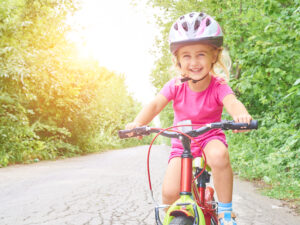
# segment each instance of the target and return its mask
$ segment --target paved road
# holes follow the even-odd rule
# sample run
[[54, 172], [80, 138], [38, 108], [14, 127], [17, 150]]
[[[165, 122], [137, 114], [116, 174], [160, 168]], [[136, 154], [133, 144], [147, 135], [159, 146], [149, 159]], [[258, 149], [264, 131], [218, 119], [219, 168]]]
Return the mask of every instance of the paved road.
[[[42, 162], [30, 165], [19, 165], [0, 169], [0, 225], [6, 225], [108, 225], [154, 225], [153, 203], [149, 193], [146, 172], [146, 164], [147, 146], [139, 147], [121, 150], [50, 162]], [[300, 225], [300, 217], [292, 216], [287, 208], [282, 207], [281, 202], [259, 195], [251, 184], [243, 181], [235, 180], [234, 208], [238, 216], [238, 225]], [[161, 184], [168, 157], [169, 148], [165, 146], [155, 146], [151, 155], [151, 169], [156, 200], [160, 200]]]

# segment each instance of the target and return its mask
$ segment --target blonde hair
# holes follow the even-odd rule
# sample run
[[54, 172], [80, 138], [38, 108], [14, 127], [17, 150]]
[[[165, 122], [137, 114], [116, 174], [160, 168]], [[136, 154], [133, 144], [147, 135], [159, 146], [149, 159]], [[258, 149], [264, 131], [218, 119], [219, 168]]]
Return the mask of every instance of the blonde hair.
[[[227, 82], [230, 80], [230, 74], [231, 64], [231, 59], [227, 50], [221, 47], [222, 48], [215, 48], [213, 49], [218, 51], [217, 59], [215, 63], [214, 63], [212, 67], [211, 72], [215, 77], [219, 77], [223, 79]], [[175, 71], [176, 76], [181, 77], [184, 75], [182, 74], [181, 73], [180, 69], [180, 65], [177, 54], [176, 52], [175, 55], [173, 57], [173, 68], [171, 68], [171, 72], [174, 73]]]
[[229, 54], [229, 52], [223, 48], [218, 48], [219, 51], [216, 62], [214, 63], [212, 68], [212, 72], [214, 76], [223, 78], [224, 79], [228, 82], [230, 79], [230, 71], [232, 63]]

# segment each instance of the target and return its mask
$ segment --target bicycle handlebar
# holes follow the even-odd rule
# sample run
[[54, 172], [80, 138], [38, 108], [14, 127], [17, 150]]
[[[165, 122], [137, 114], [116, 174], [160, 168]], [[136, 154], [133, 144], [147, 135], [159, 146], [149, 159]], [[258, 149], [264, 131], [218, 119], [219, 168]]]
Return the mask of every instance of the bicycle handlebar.
[[[186, 132], [186, 134], [192, 137], [196, 137], [208, 131], [213, 129], [232, 130], [244, 130], [257, 129], [258, 127], [258, 122], [257, 120], [253, 120], [249, 123], [251, 124], [245, 123], [236, 123], [233, 121], [224, 121], [213, 123], [207, 124], [204, 126], [200, 128]], [[162, 129], [153, 128], [146, 126], [142, 126], [144, 127], [140, 127], [128, 130], [119, 130], [118, 134], [121, 139], [148, 135], [152, 133], [157, 133], [161, 132]], [[172, 131], [164, 131], [160, 134], [163, 136], [171, 138], [178, 138], [183, 135], [182, 134]]]

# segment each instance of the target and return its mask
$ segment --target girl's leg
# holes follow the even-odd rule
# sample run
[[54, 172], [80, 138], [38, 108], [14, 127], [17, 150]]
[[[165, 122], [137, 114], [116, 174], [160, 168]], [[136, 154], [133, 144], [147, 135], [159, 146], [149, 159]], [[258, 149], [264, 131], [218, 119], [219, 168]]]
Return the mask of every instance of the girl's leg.
[[213, 177], [214, 185], [217, 195], [219, 203], [218, 212], [219, 224], [224, 225], [226, 224], [231, 225], [236, 225], [235, 216], [232, 212], [232, 200], [233, 178], [233, 174], [232, 169], [230, 163], [229, 155], [227, 147], [219, 140], [212, 140], [206, 145], [204, 149], [207, 159], [208, 164], [211, 168]]
[[170, 160], [170, 161], [167, 168], [164, 179], [162, 189], [162, 198], [163, 204], [167, 204], [171, 205], [174, 202], [179, 198], [180, 187], [180, 183], [181, 163], [181, 158], [179, 157], [175, 157]]
[[230, 163], [229, 155], [227, 147], [219, 140], [213, 140], [208, 142], [204, 149], [206, 156], [208, 165], [211, 167], [214, 184], [218, 199], [218, 201], [225, 203], [229, 203], [232, 201], [233, 179], [233, 174], [232, 169]]

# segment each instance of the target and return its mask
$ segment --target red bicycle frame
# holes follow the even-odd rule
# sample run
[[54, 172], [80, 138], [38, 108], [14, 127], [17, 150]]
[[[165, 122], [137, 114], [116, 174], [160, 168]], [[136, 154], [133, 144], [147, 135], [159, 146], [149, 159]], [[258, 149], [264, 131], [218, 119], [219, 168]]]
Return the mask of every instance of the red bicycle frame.
[[[203, 209], [204, 217], [205, 217], [206, 225], [211, 225], [211, 218], [213, 217], [215, 221], [217, 221], [216, 210], [213, 206], [213, 201], [214, 189], [211, 187], [206, 187], [206, 183], [209, 182], [210, 175], [207, 171], [203, 170], [198, 171], [196, 175], [195, 179], [193, 179], [193, 157], [191, 153], [190, 146], [191, 140], [185, 136], [181, 138], [182, 145], [183, 143], [184, 150], [181, 156], [181, 175], [180, 190], [180, 194], [185, 194], [192, 195], [192, 188], [193, 186], [194, 195], [196, 199], [197, 204]], [[195, 182], [194, 181], [198, 178], [198, 188], [195, 187]]]

